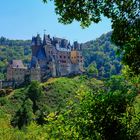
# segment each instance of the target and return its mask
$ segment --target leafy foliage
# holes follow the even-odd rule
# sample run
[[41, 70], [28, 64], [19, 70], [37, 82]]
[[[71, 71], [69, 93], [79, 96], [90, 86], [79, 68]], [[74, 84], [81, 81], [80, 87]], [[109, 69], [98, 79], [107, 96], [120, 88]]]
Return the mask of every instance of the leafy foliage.
[[[80, 102], [78, 103], [74, 101], [69, 101], [67, 105], [69, 107], [59, 115], [52, 113], [46, 118], [48, 122], [45, 126], [45, 128], [50, 135], [50, 139], [55, 137], [59, 139], [93, 139], [97, 140], [102, 139], [110, 140], [114, 139], [116, 140], [120, 139], [125, 140], [133, 139], [137, 138], [138, 131], [140, 118], [135, 112], [133, 105], [136, 97], [137, 89], [130, 83], [126, 84], [125, 80], [121, 77], [113, 77], [107, 84], [107, 88], [97, 90], [93, 92], [86, 90], [86, 92], [82, 91], [83, 87], [81, 87], [77, 93], [76, 97]], [[117, 88], [113, 88], [115, 84], [117, 84]], [[122, 91], [122, 86], [125, 88]]]

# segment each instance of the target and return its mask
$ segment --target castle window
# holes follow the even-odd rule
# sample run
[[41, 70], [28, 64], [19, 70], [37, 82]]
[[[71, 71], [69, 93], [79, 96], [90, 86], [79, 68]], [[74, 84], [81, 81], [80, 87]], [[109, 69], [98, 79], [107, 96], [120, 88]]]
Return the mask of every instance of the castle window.
[[61, 58], [62, 58], [61, 54], [60, 57]]
[[63, 59], [62, 63], [66, 63], [65, 59], [64, 61]]
[[66, 56], [63, 57], [66, 58]]

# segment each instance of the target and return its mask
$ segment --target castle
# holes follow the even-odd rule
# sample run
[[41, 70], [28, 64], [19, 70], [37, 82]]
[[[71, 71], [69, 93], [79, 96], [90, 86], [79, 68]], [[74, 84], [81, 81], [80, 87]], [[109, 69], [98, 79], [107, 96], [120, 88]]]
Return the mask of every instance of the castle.
[[45, 81], [50, 77], [56, 77], [67, 76], [75, 74], [82, 74], [83, 70], [83, 61], [82, 50], [81, 46], [78, 42], [74, 42], [72, 46], [69, 41], [65, 39], [57, 38], [55, 37], [51, 38], [50, 35], [45, 35], [44, 33], [43, 41], [38, 33], [37, 36], [32, 37], [31, 47], [32, 51], [32, 55], [30, 65], [27, 67], [24, 66], [21, 60], [12, 60], [9, 64], [7, 68], [7, 81], [13, 81], [18, 85], [25, 82], [27, 80], [31, 81], [35, 80], [40, 81]]

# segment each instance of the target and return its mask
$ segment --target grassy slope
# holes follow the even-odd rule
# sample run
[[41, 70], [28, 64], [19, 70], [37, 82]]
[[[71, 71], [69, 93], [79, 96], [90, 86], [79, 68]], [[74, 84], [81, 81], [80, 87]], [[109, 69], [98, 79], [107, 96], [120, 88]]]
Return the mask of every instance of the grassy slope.
[[[47, 106], [50, 111], [57, 111], [62, 109], [66, 106], [66, 102], [71, 99], [73, 99], [75, 95], [76, 95], [78, 90], [80, 90], [80, 89], [85, 91], [90, 90], [95, 90], [104, 84], [100, 81], [95, 79], [87, 80], [86, 78], [84, 81], [82, 76], [76, 76], [78, 77], [70, 78], [65, 77], [57, 78], [52, 78], [47, 81], [48, 82], [42, 83], [41, 84], [42, 88], [45, 95], [44, 98], [41, 99], [41, 102]], [[10, 94], [10, 96], [0, 98], [0, 105], [1, 109], [5, 112], [9, 114], [14, 114], [15, 111], [18, 110], [24, 100], [26, 96], [26, 93], [28, 89], [28, 87], [23, 88], [17, 89]]]
[[77, 76], [78, 77], [70, 78], [63, 77], [59, 78], [52, 78], [47, 81], [47, 82], [42, 84], [43, 88], [44, 86], [45, 98], [45, 104], [46, 104], [50, 107], [56, 109], [65, 107], [66, 103], [69, 99], [74, 99], [74, 96], [77, 94], [78, 90], [84, 90], [82, 91], [92, 90], [91, 86], [92, 87], [97, 87], [95, 86], [101, 87], [99, 86], [104, 84], [100, 81], [95, 79], [88, 80], [90, 79], [84, 79], [84, 81], [82, 75], [81, 77]]

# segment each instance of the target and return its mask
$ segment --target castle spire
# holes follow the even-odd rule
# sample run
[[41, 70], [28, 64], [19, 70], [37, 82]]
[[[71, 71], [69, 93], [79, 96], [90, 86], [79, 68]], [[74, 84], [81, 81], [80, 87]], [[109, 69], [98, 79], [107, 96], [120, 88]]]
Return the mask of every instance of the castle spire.
[[36, 45], [39, 46], [43, 43], [42, 42], [41, 38], [39, 34], [37, 34], [36, 41]]
[[36, 42], [34, 35], [33, 37], [32, 35], [32, 40], [31, 45], [34, 46], [35, 46]]
[[43, 41], [43, 45], [47, 45], [46, 38], [45, 32], [44, 34]]

